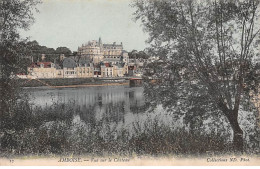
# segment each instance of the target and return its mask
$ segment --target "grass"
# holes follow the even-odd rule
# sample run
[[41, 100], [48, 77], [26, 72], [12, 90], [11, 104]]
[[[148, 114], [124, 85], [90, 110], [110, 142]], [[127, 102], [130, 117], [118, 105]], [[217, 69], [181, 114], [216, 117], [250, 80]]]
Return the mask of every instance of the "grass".
[[[105, 120], [98, 121], [93, 124], [93, 117], [89, 115], [90, 121], [74, 121], [75, 116], [82, 114], [81, 110], [72, 102], [67, 104], [55, 103], [51, 106], [46, 108], [39, 108], [41, 107], [32, 108], [27, 101], [21, 101], [17, 106], [17, 110], [15, 114], [12, 118], [6, 118], [6, 125], [2, 125], [2, 129], [0, 137], [0, 157], [17, 156], [25, 156], [29, 155], [36, 156], [78, 155], [105, 156], [108, 154], [113, 155], [121, 155], [130, 157], [135, 156], [165, 156], [174, 155], [179, 157], [196, 156], [201, 156], [205, 155], [209, 152], [216, 154], [233, 154], [232, 143], [228, 142], [227, 135], [221, 135], [218, 133], [208, 133], [189, 131], [184, 128], [174, 129], [167, 124], [162, 123], [157, 119], [148, 119], [143, 122], [136, 122], [132, 124], [132, 129], [122, 127], [118, 129]], [[245, 152], [250, 155], [259, 153], [259, 141], [253, 144], [245, 142]]]

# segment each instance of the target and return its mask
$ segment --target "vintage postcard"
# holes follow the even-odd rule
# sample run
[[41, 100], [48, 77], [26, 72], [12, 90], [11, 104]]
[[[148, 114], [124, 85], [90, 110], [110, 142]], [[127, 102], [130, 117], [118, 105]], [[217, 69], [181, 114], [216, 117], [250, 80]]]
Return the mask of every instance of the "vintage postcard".
[[215, 166], [260, 166], [260, 96], [259, 91], [260, 83], [260, 0], [79, 0], [0, 0], [0, 125], [0, 166], [119, 166], [196, 166], [200, 165]]

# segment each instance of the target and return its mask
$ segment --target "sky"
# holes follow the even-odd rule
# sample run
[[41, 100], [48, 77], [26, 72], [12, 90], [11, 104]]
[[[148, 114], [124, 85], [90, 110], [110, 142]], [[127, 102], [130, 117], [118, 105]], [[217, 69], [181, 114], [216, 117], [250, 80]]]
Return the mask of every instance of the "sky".
[[100, 36], [103, 43], [111, 43], [115, 42], [118, 44], [122, 42], [125, 50], [130, 51], [134, 49], [139, 50], [144, 50], [148, 45], [144, 42], [148, 37], [147, 33], [144, 33], [140, 21], [135, 22], [132, 15], [135, 9], [128, 5], [132, 2], [129, 0], [43, 0], [42, 4], [38, 4], [39, 13], [34, 12], [35, 21], [28, 31], [21, 31], [21, 36], [24, 38], [28, 37], [32, 40], [36, 40], [41, 45], [56, 49], [57, 47], [64, 46], [69, 48], [73, 51], [77, 51], [77, 47], [91, 40], [98, 40]]

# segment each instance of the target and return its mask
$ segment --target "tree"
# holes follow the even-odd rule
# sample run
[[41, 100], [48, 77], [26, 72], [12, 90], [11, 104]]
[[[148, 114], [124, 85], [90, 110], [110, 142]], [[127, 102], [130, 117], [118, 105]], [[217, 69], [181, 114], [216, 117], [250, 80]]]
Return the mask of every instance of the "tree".
[[[151, 46], [149, 49], [151, 55], [160, 57], [156, 68], [145, 75], [145, 94], [149, 103], [152, 105], [161, 104], [165, 107], [176, 113], [193, 113], [202, 118], [205, 116], [223, 115], [229, 123], [233, 131], [233, 143], [236, 150], [243, 151], [243, 132], [238, 122], [239, 110], [243, 109], [242, 103], [247, 102], [251, 102], [250, 93], [254, 92], [257, 94], [258, 86], [258, 82], [254, 64], [251, 59], [257, 55], [256, 46], [259, 35], [259, 0], [253, 0], [238, 1], [212, 0], [208, 1], [190, 0], [137, 0], [132, 4], [136, 9], [135, 16], [137, 20], [141, 20], [144, 27], [150, 37], [147, 41]], [[160, 83], [149, 83], [151, 78], [160, 80]]]
[[149, 58], [149, 54], [148, 56], [145, 51], [139, 51], [137, 55], [137, 59], [148, 59]]
[[68, 56], [72, 53], [70, 49], [66, 47], [58, 47], [56, 50], [56, 54], [65, 54], [63, 55]]
[[147, 52], [143, 51], [132, 50], [132, 51], [128, 53], [129, 57], [129, 58], [134, 59], [147, 59], [150, 57], [145, 53]]
[[1, 21], [0, 44], [0, 96], [0, 127], [2, 131], [6, 131], [5, 129], [9, 130], [15, 128], [15, 124], [14, 119], [16, 113], [15, 109], [18, 99], [21, 99], [19, 94], [20, 90], [19, 83], [15, 80], [14, 76], [24, 68], [22, 64], [21, 60], [27, 56], [29, 52], [26, 44], [26, 40], [21, 39], [19, 34], [19, 30], [23, 29], [27, 30], [34, 20], [32, 13], [35, 9], [35, 6], [41, 1], [37, 0], [0, 0], [0, 17]]
[[128, 53], [129, 57], [129, 58], [134, 59], [136, 59], [138, 51], [136, 50], [132, 50], [132, 51]]
[[60, 54], [55, 52], [57, 51], [56, 50], [52, 48], [47, 48], [49, 47], [38, 45], [40, 44], [36, 41], [29, 41], [28, 43], [27, 41], [27, 46], [30, 52], [30, 54], [29, 54], [33, 59], [34, 62], [39, 61], [37, 60], [41, 61], [42, 54], [46, 55], [45, 56], [45, 60], [43, 61], [53, 62], [58, 59]]
[[72, 55], [75, 56], [79, 55], [78, 54], [78, 52], [77, 51], [73, 51]]

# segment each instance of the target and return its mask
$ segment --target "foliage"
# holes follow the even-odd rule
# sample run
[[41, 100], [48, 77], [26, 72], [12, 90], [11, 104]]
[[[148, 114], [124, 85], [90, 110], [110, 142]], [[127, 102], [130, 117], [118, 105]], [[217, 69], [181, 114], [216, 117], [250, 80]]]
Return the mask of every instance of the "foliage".
[[[152, 120], [148, 115], [143, 122], [134, 122], [129, 129], [125, 126], [119, 128], [113, 123], [108, 122], [106, 115], [99, 121], [92, 122], [95, 120], [90, 113], [84, 111], [89, 111], [89, 109], [81, 110], [72, 102], [66, 104], [55, 102], [49, 107], [44, 108], [38, 107], [33, 107], [27, 102], [23, 101], [17, 105], [17, 110], [22, 111], [19, 118], [15, 118], [14, 122], [21, 123], [16, 130], [11, 129], [5, 133], [0, 131], [0, 156], [3, 157], [24, 155], [28, 156], [32, 155], [37, 156], [76, 155], [90, 155], [94, 156], [117, 155], [123, 155], [129, 157], [137, 155], [140, 156], [146, 155], [155, 156], [171, 156], [173, 155], [178, 157], [199, 156], [207, 155], [209, 153], [216, 155], [233, 155], [232, 147], [227, 138], [229, 134], [226, 130], [219, 128], [219, 130], [207, 132], [199, 132], [189, 131], [182, 127], [173, 128], [174, 122], [166, 124], [155, 117]], [[256, 141], [250, 140], [246, 142], [245, 151], [247, 155], [253, 155], [259, 153], [259, 147]], [[84, 122], [78, 115], [84, 115], [88, 113], [86, 118], [91, 118]], [[257, 135], [255, 130], [249, 136]]]
[[[147, 41], [152, 46], [148, 49], [151, 56], [159, 56], [160, 59], [148, 65], [148, 71], [143, 78], [146, 79], [145, 90], [147, 101], [151, 106], [160, 104], [177, 114], [186, 114], [187, 119], [192, 121], [198, 117], [201, 119], [212, 117], [218, 118], [218, 115], [224, 115], [227, 119], [233, 130], [234, 134], [234, 145], [241, 150], [241, 145], [243, 132], [239, 126], [238, 119], [239, 109], [243, 108], [241, 101], [250, 102], [253, 100], [244, 98], [248, 98], [250, 92], [257, 92], [259, 86], [256, 71], [256, 65], [252, 62], [252, 58], [256, 57], [259, 52], [256, 47], [259, 36], [259, 1], [255, 0], [249, 1], [229, 1], [219, 0], [213, 1], [185, 0], [181, 1], [175, 0], [137, 0], [132, 4], [136, 9], [135, 15], [137, 20], [141, 20], [145, 30], [149, 33], [150, 37]], [[151, 79], [157, 80], [157, 83], [150, 83]]]
[[147, 52], [143, 51], [132, 50], [132, 51], [128, 53], [129, 57], [129, 58], [134, 59], [147, 59], [150, 57], [145, 53]]
[[[24, 1], [16, 0], [4, 0], [0, 2], [1, 7], [0, 14], [2, 20], [1, 25], [1, 30], [0, 34], [1, 38], [0, 45], [0, 79], [1, 77], [0, 92], [1, 96], [0, 101], [0, 116], [13, 116], [15, 112], [12, 107], [16, 104], [16, 102], [19, 97], [19, 84], [15, 83], [13, 78], [15, 74], [21, 72], [24, 67], [21, 65], [23, 58], [28, 55], [28, 49], [25, 43], [25, 40], [21, 40], [19, 34], [19, 29], [28, 29], [31, 23], [33, 23], [34, 19], [32, 15], [33, 10], [35, 10], [35, 6], [40, 2], [37, 0], [22, 0]], [[1, 117], [1, 127], [4, 120]]]
[[[10, 148], [15, 148], [17, 145], [14, 140], [23, 136], [19, 135], [16, 135], [16, 133], [22, 133], [25, 128], [29, 125], [31, 125], [29, 117], [31, 112], [27, 109], [29, 105], [23, 104], [27, 100], [20, 101], [24, 98], [20, 94], [21, 90], [20, 85], [14, 80], [17, 73], [24, 71], [24, 65], [21, 64], [25, 62], [23, 59], [27, 56], [29, 52], [28, 47], [26, 44], [26, 40], [21, 39], [19, 34], [19, 30], [23, 29], [27, 30], [34, 20], [34, 19], [32, 14], [34, 10], [38, 10], [34, 7], [41, 2], [38, 0], [2, 0], [0, 3], [0, 17], [1, 21], [0, 25], [1, 29], [0, 36], [0, 79], [0, 129], [3, 135], [5, 135], [1, 144], [2, 147], [5, 147], [10, 150]], [[16, 109], [19, 104], [19, 110]]]
[[70, 51], [71, 50], [66, 47], [58, 47], [55, 52], [58, 54], [65, 54], [65, 56], [68, 56], [73, 53]]
[[[34, 63], [35, 62], [38, 61], [42, 61], [42, 54], [46, 55], [44, 61], [50, 61], [52, 62], [59, 61], [59, 58], [61, 54], [63, 54], [67, 57], [71, 55], [72, 54], [69, 48], [65, 47], [58, 47], [56, 50], [52, 48], [47, 48], [49, 47], [38, 45], [40, 44], [36, 41], [31, 41], [27, 42], [28, 49], [29, 47], [31, 52], [29, 55], [33, 58]], [[75, 55], [76, 55], [76, 53], [72, 53]]]

